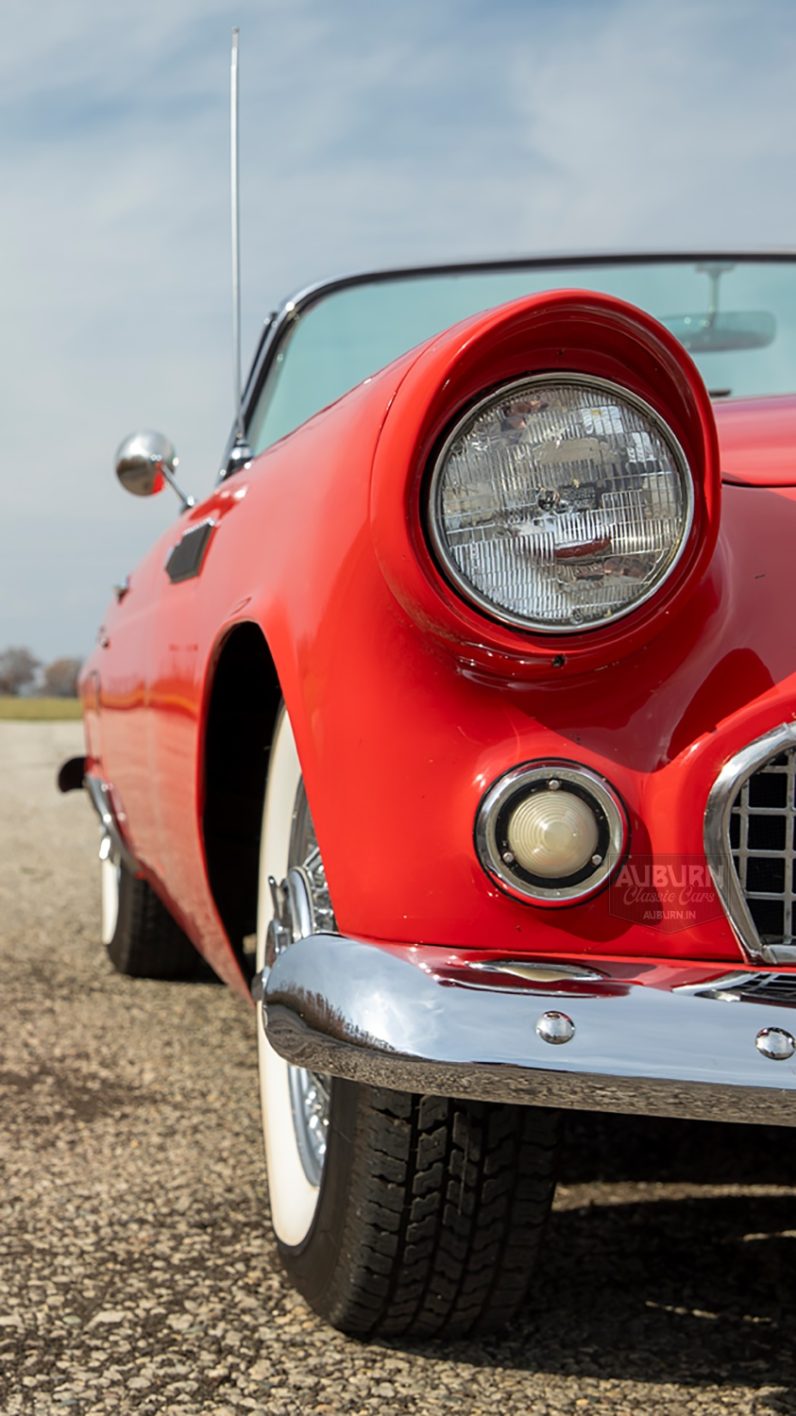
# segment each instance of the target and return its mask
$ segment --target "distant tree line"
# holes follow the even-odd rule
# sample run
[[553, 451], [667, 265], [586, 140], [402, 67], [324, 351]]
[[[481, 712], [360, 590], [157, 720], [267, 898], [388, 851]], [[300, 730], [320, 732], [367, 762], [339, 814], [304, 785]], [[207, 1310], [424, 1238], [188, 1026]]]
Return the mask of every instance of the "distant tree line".
[[0, 652], [0, 696], [25, 696], [36, 694], [45, 696], [69, 698], [77, 696], [77, 680], [82, 660], [72, 657], [60, 657], [45, 665], [34, 656], [28, 648], [21, 646], [12, 646]]

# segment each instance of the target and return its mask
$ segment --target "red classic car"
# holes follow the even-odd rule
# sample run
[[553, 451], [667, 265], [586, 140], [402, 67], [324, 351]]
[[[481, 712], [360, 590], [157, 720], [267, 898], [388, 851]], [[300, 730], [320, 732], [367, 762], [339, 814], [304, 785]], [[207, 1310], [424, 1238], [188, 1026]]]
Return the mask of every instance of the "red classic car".
[[[530, 260], [390, 272], [319, 284], [286, 303], [266, 324], [216, 485], [196, 504], [182, 495], [183, 512], [116, 594], [81, 679], [87, 755], [64, 766], [61, 787], [85, 786], [101, 820], [102, 935], [114, 966], [132, 976], [191, 977], [203, 961], [256, 1006], [271, 1217], [291, 1280], [329, 1321], [354, 1334], [468, 1333], [505, 1322], [527, 1295], [552, 1193], [560, 1107], [791, 1124], [795, 1089], [796, 638], [789, 628], [796, 530], [796, 255], [688, 255]], [[117, 471], [129, 490], [148, 494], [175, 480], [175, 452], [159, 434], [142, 434], [121, 445]]]

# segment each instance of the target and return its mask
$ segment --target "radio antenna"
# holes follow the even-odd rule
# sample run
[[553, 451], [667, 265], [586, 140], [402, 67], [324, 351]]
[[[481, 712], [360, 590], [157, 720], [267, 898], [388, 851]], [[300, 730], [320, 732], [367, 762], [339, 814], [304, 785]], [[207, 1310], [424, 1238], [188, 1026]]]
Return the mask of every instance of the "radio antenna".
[[230, 73], [230, 184], [231, 206], [231, 241], [233, 316], [232, 324], [233, 340], [235, 436], [227, 464], [227, 474], [233, 472], [251, 460], [252, 454], [245, 435], [242, 402], [240, 256], [239, 137], [239, 67], [238, 61], [239, 27], [232, 29]]

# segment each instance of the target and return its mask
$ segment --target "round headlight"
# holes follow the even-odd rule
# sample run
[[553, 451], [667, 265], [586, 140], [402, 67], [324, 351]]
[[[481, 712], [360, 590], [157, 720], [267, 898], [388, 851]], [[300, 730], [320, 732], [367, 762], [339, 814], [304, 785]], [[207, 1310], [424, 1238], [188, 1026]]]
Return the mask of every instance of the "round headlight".
[[569, 374], [547, 374], [506, 385], [471, 409], [451, 432], [434, 467], [430, 489], [429, 528], [443, 570], [465, 596], [502, 622], [542, 631], [565, 633], [611, 623], [647, 600], [671, 574], [684, 549], [693, 518], [693, 482], [684, 454], [672, 431], [646, 402], [610, 382]]

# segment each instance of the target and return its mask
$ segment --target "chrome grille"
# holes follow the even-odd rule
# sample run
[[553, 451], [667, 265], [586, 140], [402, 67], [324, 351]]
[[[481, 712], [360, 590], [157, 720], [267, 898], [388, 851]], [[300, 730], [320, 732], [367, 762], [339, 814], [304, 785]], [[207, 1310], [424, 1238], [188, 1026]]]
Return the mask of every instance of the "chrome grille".
[[794, 832], [796, 828], [796, 748], [791, 748], [770, 758], [754, 771], [742, 785], [733, 802], [729, 822], [730, 851], [740, 886], [761, 944], [765, 946], [794, 944], [794, 878], [796, 855]]
[[684, 991], [692, 991], [701, 997], [717, 999], [723, 1001], [741, 1001], [792, 1007], [796, 1007], [796, 974], [761, 972], [750, 974], [730, 974], [697, 987], [687, 986]]

